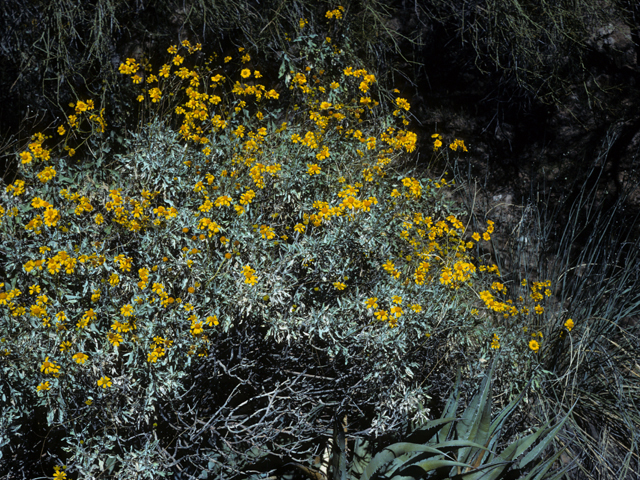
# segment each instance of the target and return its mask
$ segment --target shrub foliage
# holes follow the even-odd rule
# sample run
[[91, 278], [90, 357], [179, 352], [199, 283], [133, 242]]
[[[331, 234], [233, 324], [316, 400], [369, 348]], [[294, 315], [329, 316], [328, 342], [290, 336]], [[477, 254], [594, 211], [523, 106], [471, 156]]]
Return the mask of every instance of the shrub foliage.
[[[294, 461], [311, 469], [313, 458], [326, 452], [334, 419], [348, 416], [350, 429], [360, 438], [398, 432], [414, 417], [427, 414], [422, 405], [446, 388], [426, 384], [434, 368], [449, 374], [462, 358], [470, 365], [465, 375], [476, 378], [489, 355], [503, 350], [502, 364], [516, 367], [502, 379], [505, 394], [522, 391], [522, 373], [532, 374], [544, 336], [539, 330], [551, 282], [518, 280], [510, 295], [497, 267], [480, 253], [495, 229], [491, 220], [477, 233], [468, 229], [467, 213], [449, 199], [454, 182], [444, 177], [433, 178], [409, 166], [417, 136], [408, 130], [410, 101], [378, 84], [376, 74], [360, 65], [339, 38], [319, 34], [301, 17], [281, 58], [277, 78], [260, 73], [259, 52], [245, 46], [219, 56], [185, 40], [168, 48], [166, 58], [156, 66], [144, 59], [128, 58], [118, 68], [136, 90], [143, 121], [127, 138], [113, 139], [104, 116], [107, 106], [88, 98], [71, 103], [66, 120], [51, 132], [36, 133], [16, 155], [19, 175], [2, 192], [0, 209], [4, 279], [0, 293], [0, 392], [6, 405], [0, 423], [1, 463], [8, 474], [127, 478], [248, 476]], [[434, 156], [465, 154], [465, 142], [435, 134], [432, 138]], [[330, 30], [336, 32], [346, 10], [340, 6], [324, 13]], [[568, 335], [575, 324], [564, 323]]]

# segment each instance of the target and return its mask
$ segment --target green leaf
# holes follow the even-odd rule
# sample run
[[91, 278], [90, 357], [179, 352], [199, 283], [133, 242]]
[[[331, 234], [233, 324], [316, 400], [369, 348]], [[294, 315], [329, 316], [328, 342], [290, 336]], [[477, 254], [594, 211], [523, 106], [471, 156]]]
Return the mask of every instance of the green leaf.
[[333, 480], [347, 480], [346, 463], [346, 442], [344, 429], [342, 424], [337, 415], [334, 417], [333, 428], [333, 440], [332, 463], [332, 476]]
[[505, 422], [515, 410], [527, 391], [529, 390], [531, 383], [531, 379], [518, 396], [506, 407], [499, 414], [492, 422], [489, 432], [490, 439], [489, 448], [492, 448], [497, 443], [501, 429]]
[[348, 475], [352, 478], [356, 478], [361, 476], [372, 457], [369, 451], [369, 442], [363, 439], [357, 438], [353, 448], [353, 459], [349, 468]]
[[542, 441], [530, 452], [521, 460], [519, 464], [519, 468], [522, 468], [535, 459], [543, 452], [552, 440], [553, 440], [568, 418], [572, 411], [576, 404], [574, 404], [562, 421], [548, 433]]
[[410, 443], [397, 443], [387, 447], [382, 451], [375, 455], [371, 461], [367, 466], [362, 476], [361, 480], [367, 480], [373, 476], [379, 469], [390, 463], [396, 458], [407, 453], [414, 452], [429, 452], [444, 455], [444, 453], [436, 448]]
[[472, 468], [471, 465], [466, 464], [466, 463], [449, 460], [429, 460], [412, 465], [413, 467], [417, 467], [423, 470], [425, 474], [434, 470], [445, 467], [453, 467], [468, 468]]
[[[487, 440], [491, 419], [491, 404], [490, 400], [491, 386], [491, 380], [495, 366], [495, 359], [490, 369], [484, 378], [479, 391], [475, 396], [456, 427], [459, 438], [475, 442], [484, 444]], [[467, 462], [477, 454], [473, 449], [462, 449], [457, 457], [461, 461]]]
[[559, 451], [552, 457], [546, 460], [546, 461], [532, 469], [529, 473], [523, 480], [542, 480], [545, 476], [548, 471], [558, 459], [566, 449], [565, 447]]
[[[460, 369], [458, 369], [455, 386], [451, 393], [443, 411], [442, 418], [450, 418], [455, 417], [459, 401], [460, 395], [459, 389], [461, 378], [461, 373]], [[446, 440], [449, 436], [450, 431], [452, 427], [452, 423], [442, 429], [441, 438], [436, 434], [434, 441], [442, 441]]]

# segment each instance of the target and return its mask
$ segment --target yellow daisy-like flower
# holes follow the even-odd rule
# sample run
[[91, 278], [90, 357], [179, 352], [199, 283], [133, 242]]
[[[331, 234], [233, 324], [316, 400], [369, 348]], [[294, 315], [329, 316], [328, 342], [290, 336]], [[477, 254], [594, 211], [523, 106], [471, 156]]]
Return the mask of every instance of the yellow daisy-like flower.
[[67, 478], [67, 476], [66, 472], [64, 472], [63, 468], [67, 468], [65, 467], [55, 466], [54, 469], [55, 471], [53, 476], [54, 480], [63, 480]]
[[388, 312], [384, 310], [378, 310], [380, 311], [376, 311], [375, 314], [376, 318], [381, 321], [384, 321], [388, 319]]
[[50, 390], [51, 386], [49, 382], [47, 381], [40, 383], [37, 387], [37, 391], [46, 391]]
[[244, 78], [249, 78], [251, 75], [251, 71], [248, 69], [243, 69], [241, 72], [241, 77]]
[[365, 304], [367, 308], [378, 308], [377, 299], [378, 301], [377, 297], [371, 297], [370, 299], [369, 297], [365, 303]]
[[45, 360], [41, 366], [41, 371], [45, 374], [50, 374], [55, 375], [59, 373], [60, 366], [51, 361], [49, 361], [49, 357], [46, 357]]
[[532, 351], [536, 352], [539, 350], [540, 344], [535, 340], [531, 340], [529, 343], [529, 347]]
[[307, 164], [308, 168], [308, 174], [311, 175], [318, 174], [321, 172], [321, 168], [316, 164]]
[[568, 319], [565, 323], [564, 325], [566, 329], [570, 332], [573, 328], [574, 327], [574, 323], [572, 319]]
[[156, 103], [161, 99], [162, 95], [162, 91], [158, 88], [153, 88], [148, 91], [148, 92], [153, 103]]
[[88, 357], [87, 355], [81, 352], [79, 352], [72, 356], [72, 358], [79, 364], [84, 364]]
[[33, 158], [31, 153], [29, 152], [22, 152], [21, 154], [20, 152], [21, 163], [23, 164], [27, 164], [31, 162]]
[[97, 384], [105, 389], [112, 386], [112, 382], [110, 378], [106, 376], [102, 376], [97, 382]]
[[344, 290], [346, 288], [346, 284], [345, 284], [341, 282], [334, 282], [333, 284], [336, 289], [340, 290]]
[[121, 335], [117, 333], [109, 332], [108, 335], [108, 339], [111, 344], [117, 347], [122, 343], [123, 339], [122, 335]]
[[301, 224], [302, 223], [297, 223], [294, 227], [295, 232], [304, 233], [305, 227], [306, 229], [305, 225]]

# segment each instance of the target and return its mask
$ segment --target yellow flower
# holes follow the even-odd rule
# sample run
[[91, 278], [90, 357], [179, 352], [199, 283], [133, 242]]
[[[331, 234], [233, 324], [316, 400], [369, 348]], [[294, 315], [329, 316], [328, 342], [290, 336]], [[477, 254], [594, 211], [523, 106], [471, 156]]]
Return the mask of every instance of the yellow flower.
[[406, 99], [402, 98], [396, 98], [396, 103], [398, 106], [399, 107], [407, 111], [410, 109], [410, 105], [408, 101]]
[[40, 383], [37, 387], [37, 391], [46, 391], [50, 390], [51, 386], [49, 382], [48, 381]]
[[270, 240], [274, 238], [275, 234], [274, 230], [270, 227], [265, 225], [261, 225], [260, 228], [260, 233], [263, 239], [268, 239]]
[[63, 135], [67, 132], [66, 131], [63, 125], [60, 125], [57, 130], [58, 134], [62, 136]]
[[41, 366], [41, 371], [45, 374], [51, 374], [55, 376], [59, 373], [60, 366], [51, 361], [49, 361], [49, 357], [46, 357], [45, 360]]
[[537, 352], [538, 351], [540, 346], [538, 342], [534, 340], [531, 340], [529, 343], [529, 348], [535, 352]]
[[304, 233], [305, 227], [306, 229], [305, 225], [301, 224], [302, 223], [297, 223], [294, 227], [295, 232]]
[[162, 91], [158, 88], [153, 88], [148, 91], [149, 95], [152, 100], [153, 103], [157, 103], [161, 98], [162, 96]]
[[201, 334], [203, 331], [202, 322], [193, 322], [190, 328], [191, 330], [191, 334], [194, 336]]
[[365, 304], [367, 308], [378, 308], [377, 299], [378, 301], [377, 297], [371, 297], [370, 299], [369, 297], [365, 303]]
[[31, 153], [27, 152], [22, 152], [21, 154], [20, 152], [21, 163], [23, 164], [27, 164], [31, 162], [33, 158]]
[[243, 69], [241, 72], [242, 79], [243, 78], [247, 78], [251, 76], [251, 71], [248, 69]]
[[564, 325], [566, 329], [570, 332], [573, 329], [574, 325], [574, 323], [572, 319], [568, 319], [565, 323]]
[[123, 341], [123, 337], [119, 334], [117, 333], [109, 332], [108, 335], [108, 339], [110, 343], [117, 347]]
[[321, 172], [321, 168], [316, 164], [307, 164], [308, 168], [308, 174], [311, 175], [318, 174]]
[[483, 236], [482, 236], [485, 241], [489, 241], [490, 240], [490, 236], [488, 232], [483, 233]]
[[81, 352], [79, 352], [72, 356], [72, 358], [79, 364], [84, 364], [88, 357], [87, 355]]
[[112, 386], [112, 383], [110, 378], [106, 376], [102, 376], [97, 382], [98, 386], [102, 386], [105, 389]]
[[231, 198], [231, 197], [224, 195], [226, 196], [222, 196], [218, 197], [214, 203], [216, 207], [220, 208], [223, 206], [230, 206]]
[[65, 467], [55, 466], [54, 469], [55, 471], [53, 476], [54, 480], [63, 480], [67, 478], [67, 476], [63, 469], [67, 467]]
[[37, 175], [38, 179], [43, 183], [47, 182], [56, 176], [57, 172], [56, 171], [53, 167], [49, 166], [42, 171]]
[[381, 321], [384, 321], [388, 319], [388, 316], [387, 311], [383, 310], [378, 310], [380, 311], [376, 311], [375, 314], [376, 318]]
[[541, 314], [544, 312], [544, 308], [541, 306], [540, 305], [536, 305], [534, 311], [535, 309], [536, 314], [540, 315]]
[[346, 287], [346, 285], [344, 283], [340, 282], [334, 282], [333, 284], [336, 289], [340, 290], [344, 290]]

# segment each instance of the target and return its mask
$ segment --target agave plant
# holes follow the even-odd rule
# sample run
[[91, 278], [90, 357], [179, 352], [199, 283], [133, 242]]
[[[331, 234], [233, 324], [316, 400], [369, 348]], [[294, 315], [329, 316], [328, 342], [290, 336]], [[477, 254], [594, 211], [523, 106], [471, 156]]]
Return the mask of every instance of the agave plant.
[[[530, 480], [548, 480], [561, 478], [568, 467], [558, 471], [551, 470], [563, 449], [542, 461], [542, 455], [565, 422], [566, 417], [553, 427], [548, 422], [534, 432], [513, 442], [499, 453], [495, 450], [505, 442], [501, 437], [505, 423], [522, 399], [526, 389], [492, 420], [490, 395], [494, 363], [485, 377], [479, 391], [461, 417], [456, 417], [459, 399], [460, 374], [457, 379], [455, 387], [447, 402], [441, 418], [426, 423], [411, 434], [406, 441], [390, 445], [372, 456], [368, 441], [360, 440], [355, 441], [353, 459], [347, 469], [345, 432], [337, 422], [334, 428], [332, 458], [329, 478], [336, 480], [417, 479], [495, 480], [504, 478]], [[319, 480], [326, 479], [325, 475], [306, 468], [301, 469], [309, 479]]]

